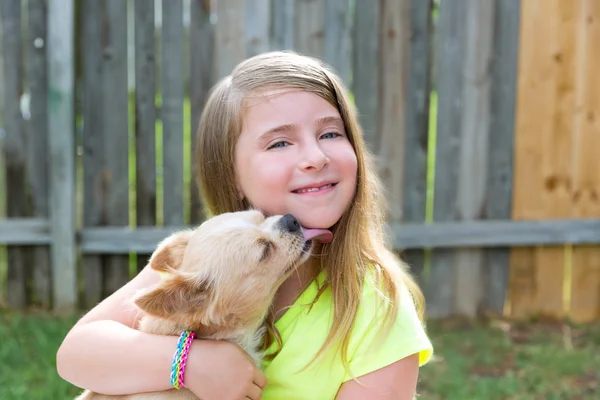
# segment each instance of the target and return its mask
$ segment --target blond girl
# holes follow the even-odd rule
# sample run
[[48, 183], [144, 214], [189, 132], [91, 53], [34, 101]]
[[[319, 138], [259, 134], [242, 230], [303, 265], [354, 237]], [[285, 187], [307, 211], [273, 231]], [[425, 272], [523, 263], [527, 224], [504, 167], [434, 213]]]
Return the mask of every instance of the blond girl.
[[[203, 112], [197, 133], [198, 153], [196, 169], [204, 203], [210, 215], [256, 207], [266, 215], [292, 213], [305, 228], [330, 229], [334, 240], [318, 247], [315, 255], [280, 287], [267, 322], [270, 331], [263, 342], [267, 356], [261, 368], [255, 368], [247, 356], [234, 344], [196, 339], [190, 349], [185, 374], [186, 387], [204, 400], [257, 399], [412, 399], [415, 395], [419, 368], [430, 359], [433, 349], [422, 324], [423, 296], [404, 265], [386, 246], [383, 194], [372, 159], [366, 148], [355, 110], [339, 77], [321, 61], [292, 52], [269, 52], [245, 60], [214, 87]], [[125, 394], [168, 389], [171, 361], [178, 338], [145, 334], [135, 330], [140, 316], [126, 304], [138, 289], [154, 284], [161, 278], [148, 268], [89, 312], [69, 332], [57, 354], [57, 370], [64, 379], [80, 387], [107, 394]]]

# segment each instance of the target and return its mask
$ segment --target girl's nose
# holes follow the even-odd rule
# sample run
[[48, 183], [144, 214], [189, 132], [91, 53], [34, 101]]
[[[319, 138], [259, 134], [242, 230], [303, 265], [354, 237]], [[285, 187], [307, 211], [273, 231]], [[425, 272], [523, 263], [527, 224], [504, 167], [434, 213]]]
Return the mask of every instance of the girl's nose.
[[330, 163], [330, 159], [328, 157], [318, 144], [306, 146], [305, 151], [304, 149], [302, 160], [300, 164], [300, 168], [304, 170], [311, 170], [320, 171]]

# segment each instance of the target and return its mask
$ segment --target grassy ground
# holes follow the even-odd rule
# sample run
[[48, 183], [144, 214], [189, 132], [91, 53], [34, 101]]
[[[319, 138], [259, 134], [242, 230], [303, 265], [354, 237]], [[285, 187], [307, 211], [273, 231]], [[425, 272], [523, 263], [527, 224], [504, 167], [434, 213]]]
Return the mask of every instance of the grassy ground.
[[[429, 330], [436, 349], [436, 358], [422, 369], [419, 388], [421, 399], [436, 400], [498, 400], [502, 399], [535, 400], [554, 400], [563, 399], [576, 400], [597, 399], [600, 388], [600, 324], [586, 327], [567, 326], [536, 323], [521, 326], [511, 325], [505, 322], [470, 324], [456, 322], [431, 324]], [[75, 322], [75, 318], [56, 319], [47, 315], [25, 315], [14, 313], [0, 313], [0, 399], [22, 400], [53, 400], [73, 398], [80, 390], [59, 379], [55, 371], [55, 353], [62, 339], [71, 325]]]

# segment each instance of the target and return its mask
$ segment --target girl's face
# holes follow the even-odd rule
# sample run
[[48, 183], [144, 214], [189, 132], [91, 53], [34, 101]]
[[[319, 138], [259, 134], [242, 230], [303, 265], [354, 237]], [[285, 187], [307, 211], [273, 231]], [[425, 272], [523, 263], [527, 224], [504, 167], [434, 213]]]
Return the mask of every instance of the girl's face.
[[354, 195], [357, 178], [357, 157], [345, 131], [343, 122], [337, 109], [316, 94], [298, 90], [282, 90], [266, 93], [264, 97], [247, 99], [243, 122], [243, 129], [235, 147], [235, 167], [239, 193], [254, 207], [269, 215], [292, 213], [304, 227], [328, 229], [338, 221], [349, 205]]

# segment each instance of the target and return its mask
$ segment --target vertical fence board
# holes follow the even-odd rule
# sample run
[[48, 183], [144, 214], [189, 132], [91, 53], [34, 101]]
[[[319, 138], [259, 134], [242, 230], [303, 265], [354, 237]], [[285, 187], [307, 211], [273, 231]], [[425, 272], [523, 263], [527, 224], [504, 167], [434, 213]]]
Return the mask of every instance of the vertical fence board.
[[[47, 38], [46, 31], [46, 15], [47, 9], [45, 0], [29, 0], [28, 50], [28, 63], [27, 68], [28, 80], [31, 96], [31, 116], [28, 135], [29, 140], [28, 147], [28, 179], [30, 183], [35, 217], [49, 218], [49, 200], [48, 173], [49, 169], [48, 156], [48, 100], [47, 58], [46, 47]], [[50, 267], [50, 254], [48, 246], [39, 246], [34, 249], [33, 270], [32, 300], [46, 309], [50, 306], [52, 277]]]
[[378, 151], [379, 172], [387, 191], [386, 195], [389, 206], [389, 213], [388, 220], [395, 222], [400, 222], [402, 218], [404, 179], [403, 175], [405, 138], [406, 132], [406, 83], [408, 67], [408, 60], [410, 29], [410, 0], [387, 0], [382, 3], [382, 19], [380, 27], [381, 49], [379, 62], [380, 74], [380, 93], [378, 109], [379, 126]]
[[[4, 149], [5, 127], [4, 123], [5, 113], [5, 102], [6, 98], [5, 89], [5, 78], [4, 67], [5, 63], [3, 45], [3, 30], [0, 25], [0, 219], [6, 218], [6, 197], [7, 187], [5, 179], [5, 172]], [[7, 263], [6, 256], [6, 246], [0, 244], [0, 307], [7, 307], [6, 300], [6, 275], [5, 275]], [[0, 2], [0, 13], [1, 15], [3, 6]]]
[[217, 20], [215, 36], [216, 74], [217, 80], [230, 74], [234, 67], [246, 57], [246, 42], [244, 38], [245, 26], [245, 8], [243, 0], [218, 0], [215, 5]]
[[280, 50], [285, 49], [289, 50], [294, 48], [295, 22], [295, 4], [296, 0], [272, 0], [271, 5], [272, 9], [271, 13], [272, 17], [271, 26], [271, 48]]
[[[431, 82], [431, 67], [430, 44], [432, 37], [432, 0], [412, 1], [411, 17], [410, 51], [407, 84], [406, 121], [405, 160], [403, 168], [404, 178], [403, 222], [424, 223], [426, 216], [427, 188], [427, 158], [429, 142], [429, 117]], [[401, 255], [410, 267], [413, 274], [421, 281], [424, 263], [424, 251], [420, 249], [406, 251]]]
[[[104, 128], [103, 135], [105, 151], [105, 161], [104, 170], [107, 178], [105, 190], [107, 224], [111, 226], [127, 226], [129, 222], [128, 145], [128, 108], [127, 33], [127, 3], [120, 0], [106, 0], [102, 23], [103, 55], [102, 66], [103, 70], [102, 83], [104, 88], [103, 107]], [[128, 257], [119, 255], [115, 256], [107, 256], [105, 283], [105, 295], [109, 295], [118, 289], [129, 280]]]
[[[135, 0], [134, 10], [135, 14], [134, 26], [135, 32], [135, 144], [136, 175], [136, 226], [156, 226], [156, 204], [157, 199], [156, 186], [156, 135], [155, 72], [155, 44], [154, 1]], [[148, 255], [138, 255], [138, 271], [147, 264]]]
[[270, 0], [247, 0], [245, 3], [245, 22], [246, 56], [250, 57], [270, 50], [270, 33], [271, 11], [271, 4]]
[[[494, 40], [491, 69], [492, 79], [490, 117], [490, 128], [488, 162], [488, 186], [484, 212], [485, 218], [496, 219], [510, 219], [512, 206], [512, 183], [513, 153], [515, 122], [515, 94], [517, 74], [520, 4], [520, 0], [495, 1]], [[494, 248], [486, 250], [486, 258], [484, 270], [484, 298], [487, 311], [499, 315], [503, 313], [507, 292], [510, 248]]]
[[[95, 227], [106, 223], [106, 217], [104, 209], [104, 192], [108, 177], [103, 171], [105, 149], [103, 140], [104, 124], [104, 88], [99, 83], [102, 78], [102, 72], [101, 13], [104, 7], [103, 3], [93, 0], [84, 0], [80, 6], [82, 33], [81, 47], [82, 57], [83, 81], [83, 188], [83, 227]], [[103, 264], [103, 257], [99, 255], [84, 255], [82, 259], [83, 279], [83, 307], [88, 308], [92, 307], [102, 299], [104, 275]]]
[[294, 49], [305, 55], [322, 58], [324, 54], [324, 48], [325, 0], [296, 0], [295, 15]]
[[[2, 8], [2, 18], [5, 83], [4, 93], [5, 97], [5, 125], [4, 154], [6, 183], [8, 188], [6, 197], [7, 217], [23, 217], [28, 216], [28, 208], [26, 181], [26, 147], [23, 121], [20, 108], [20, 100], [23, 88], [23, 59], [21, 17], [21, 4], [12, 0], [3, 0], [1, 4]], [[10, 246], [8, 250], [7, 295], [8, 305], [15, 308], [23, 308], [27, 306], [27, 290], [26, 283], [29, 267], [27, 246]]]
[[[460, 155], [461, 116], [463, 106], [462, 83], [462, 74], [464, 49], [465, 0], [443, 0], [440, 5], [439, 28], [436, 33], [438, 54], [436, 60], [439, 64], [437, 81], [438, 95], [438, 108], [434, 195], [434, 222], [451, 221], [459, 218], [457, 200], [458, 168], [452, 167]], [[454, 289], [453, 251], [448, 249], [437, 249], [432, 252], [431, 266], [424, 289], [426, 294], [428, 316], [433, 318], [451, 315], [455, 296]]]
[[210, 2], [202, 0], [191, 0], [190, 13], [191, 17], [190, 34], [190, 74], [191, 132], [191, 164], [190, 211], [190, 224], [198, 224], [204, 219], [205, 215], [200, 195], [195, 166], [199, 156], [196, 151], [196, 130], [210, 89], [214, 81], [214, 26], [211, 22], [211, 11]]
[[183, 37], [182, 22], [183, 8], [181, 0], [171, 1], [163, 0], [162, 39], [161, 53], [162, 61], [161, 91], [162, 99], [161, 117], [163, 124], [163, 188], [164, 193], [163, 212], [165, 225], [183, 225], [184, 212], [183, 195], [183, 72], [182, 68], [183, 58]]
[[[460, 157], [455, 161], [459, 169], [457, 203], [460, 220], [474, 220], [482, 218], [486, 191], [488, 145], [490, 121], [490, 94], [491, 82], [490, 67], [493, 38], [494, 6], [493, 0], [472, 1], [466, 11], [467, 20], [465, 26], [465, 52], [463, 74], [463, 103], [461, 119]], [[455, 294], [454, 313], [463, 316], [474, 317], [480, 309], [483, 296], [482, 286], [484, 253], [482, 249], [457, 249], [454, 260], [454, 274]], [[446, 164], [443, 169], [452, 168], [451, 164]]]
[[[572, 198], [573, 192], [572, 167], [576, 156], [573, 129], [573, 113], [576, 106], [574, 94], [576, 22], [574, 18], [576, 2], [540, 1], [521, 2], [521, 24], [516, 147], [513, 219], [542, 219], [571, 217], [573, 207]], [[544, 246], [532, 249], [528, 248], [514, 249], [511, 255], [511, 266], [510, 311], [514, 317], [525, 316], [534, 313], [558, 319], [565, 315], [563, 283], [565, 272], [565, 246]]]
[[77, 285], [75, 231], [75, 176], [74, 153], [74, 46], [74, 7], [73, 0], [49, 1], [48, 14], [48, 42], [49, 122], [49, 146], [50, 152], [51, 192], [52, 259], [53, 279], [53, 307], [56, 311], [73, 312], [77, 305]]
[[[578, 2], [575, 18], [577, 40], [576, 47], [576, 89], [574, 135], [576, 140], [577, 158], [574, 164], [573, 197], [573, 218], [600, 218], [600, 79], [597, 74], [600, 69], [600, 2], [591, 0], [583, 0]], [[570, 311], [569, 316], [577, 322], [587, 323], [600, 318], [600, 246], [577, 246], [573, 248]]]
[[325, 12], [324, 17], [327, 22], [324, 27], [324, 50], [323, 59], [334, 68], [345, 84], [351, 86], [351, 46], [352, 16], [349, 0], [325, 0]]
[[374, 2], [370, 0], [356, 0], [354, 13], [352, 57], [352, 90], [360, 121], [368, 147], [374, 153], [377, 148], [376, 138], [378, 130], [377, 121], [378, 117], [379, 79], [379, 69], [373, 66], [373, 60], [380, 60], [380, 38], [378, 26], [380, 25], [381, 7], [379, 1]]

